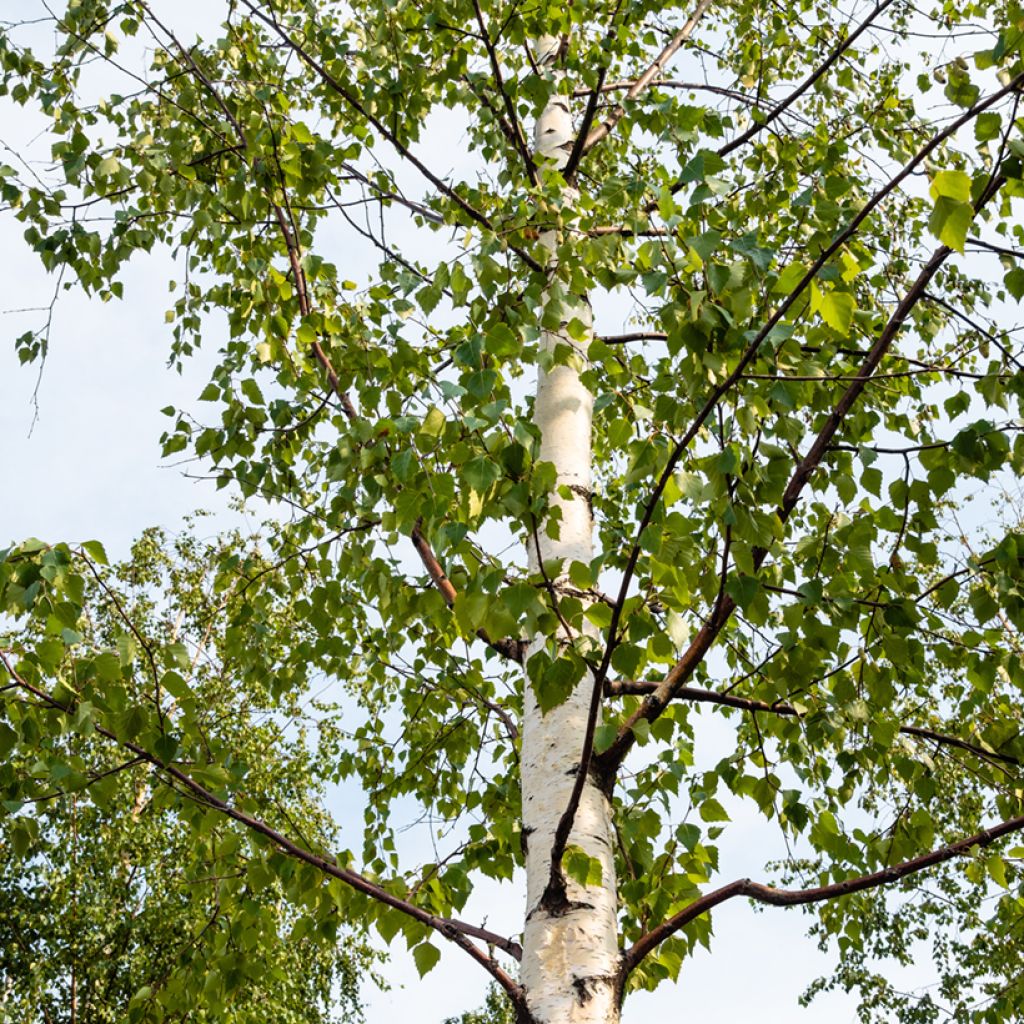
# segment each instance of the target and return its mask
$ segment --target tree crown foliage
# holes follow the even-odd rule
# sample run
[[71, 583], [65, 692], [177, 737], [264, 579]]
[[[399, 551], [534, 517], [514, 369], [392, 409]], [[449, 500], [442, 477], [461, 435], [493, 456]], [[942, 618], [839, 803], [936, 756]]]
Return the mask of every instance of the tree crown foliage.
[[[12, 687], [2, 736], [46, 771], [4, 769], [5, 805], [34, 842], [35, 816], [19, 804], [72, 771], [87, 803], [100, 798], [74, 744], [105, 742], [147, 760], [152, 779], [207, 810], [181, 815], [191, 849], [203, 848], [205, 823], [231, 817], [253, 874], [297, 900], [304, 929], [331, 929], [341, 914], [407, 940], [422, 971], [436, 963], [439, 938], [460, 944], [516, 998], [507, 970], [518, 943], [458, 920], [478, 876], [510, 881], [522, 861], [518, 754], [525, 684], [551, 709], [577, 687], [594, 685], [596, 714], [580, 757], [613, 797], [624, 985], [654, 988], [711, 938], [710, 908], [727, 897], [818, 905], [815, 930], [842, 955], [836, 983], [862, 992], [864, 1020], [933, 1020], [944, 1004], [959, 1019], [991, 1023], [1021, 1016], [1019, 848], [998, 843], [1020, 827], [1023, 534], [997, 507], [1024, 467], [1015, 302], [1024, 294], [1020, 96], [1024, 18], [1018, 3], [791, 3], [580, 3], [236, 1], [218, 33], [200, 41], [144, 0], [74, 0], [53, 19], [53, 52], [37, 54], [14, 25], [0, 32], [3, 93], [47, 119], [51, 161], [39, 176], [4, 166], [0, 192], [45, 265], [102, 299], [120, 298], [126, 262], [168, 247], [183, 266], [167, 316], [172, 361], [186, 360], [214, 330], [224, 337], [198, 412], [170, 410], [164, 453], [194, 456], [222, 486], [279, 503], [285, 512], [263, 555], [225, 544], [211, 568], [230, 675], [282, 714], [327, 684], [338, 706], [320, 708], [315, 765], [325, 783], [357, 783], [369, 797], [357, 838], [291, 823], [292, 792], [238, 749], [245, 733], [211, 731], [179, 645], [132, 607], [112, 615], [109, 636], [82, 625], [92, 601], [112, 585], [99, 549], [28, 543], [10, 549], [0, 566], [0, 600], [22, 625], [2, 643]], [[595, 559], [529, 569], [516, 553], [561, 527], [554, 467], [540, 458], [527, 380], [557, 365], [575, 366], [593, 397]], [[753, 807], [794, 850], [776, 872], [799, 891], [719, 878], [719, 855], [738, 801]], [[907, 997], [871, 966], [932, 941], [941, 996]], [[574, 107], [576, 136], [564, 168], [535, 154], [526, 130], [557, 96]], [[396, 825], [414, 805], [438, 842], [430, 864], [404, 863]], [[709, 764], [697, 747], [710, 716], [722, 716], [733, 737]], [[594, 886], [594, 863], [570, 843], [561, 866]], [[377, 250], [379, 265], [353, 265], [343, 241], [360, 237]], [[46, 354], [42, 329], [17, 341], [26, 362]], [[569, 314], [583, 295], [598, 311], [594, 334]], [[544, 350], [544, 330], [585, 345]], [[456, 122], [459, 152], [436, 151]], [[524, 637], [548, 638], [527, 661]], [[545, 61], [537, 39], [562, 40]]]

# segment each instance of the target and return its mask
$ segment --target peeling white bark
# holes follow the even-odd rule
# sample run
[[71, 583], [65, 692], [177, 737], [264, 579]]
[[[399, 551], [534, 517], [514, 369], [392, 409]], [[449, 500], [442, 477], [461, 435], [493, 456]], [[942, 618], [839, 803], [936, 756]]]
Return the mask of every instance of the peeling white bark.
[[[580, 760], [593, 682], [587, 675], [566, 702], [542, 715], [529, 683], [526, 687], [522, 741], [521, 772], [527, 879], [527, 914], [523, 940], [521, 979], [530, 1012], [537, 1024], [617, 1024], [620, 1017], [614, 979], [619, 966], [616, 889], [610, 809], [608, 799], [590, 779], [585, 785], [569, 841], [602, 864], [602, 884], [586, 888], [567, 877], [568, 910], [552, 911], [541, 902], [550, 876], [552, 839], [570, 798]], [[552, 494], [551, 503], [561, 511], [559, 538], [553, 539], [541, 528], [530, 543], [530, 566], [535, 572], [541, 562], [558, 558], [566, 569], [573, 560], [589, 563], [593, 555], [591, 491], [591, 427], [593, 400], [574, 366], [560, 365], [539, 369], [534, 418], [541, 435], [539, 458], [556, 466], [558, 486], [569, 485], [569, 497]], [[535, 126], [536, 153], [563, 167], [573, 144], [573, 129], [567, 97], [557, 96], [550, 101]], [[564, 326], [577, 319], [591, 332], [591, 312], [584, 296], [561, 312], [562, 330], [542, 333], [541, 350], [553, 353], [556, 346], [567, 345], [584, 361], [587, 347], [571, 340]], [[562, 41], [550, 36], [540, 40], [535, 48], [539, 64], [555, 62]], [[550, 642], [550, 637], [533, 638], [526, 659]], [[544, 240], [552, 253], [557, 242], [553, 233]]]

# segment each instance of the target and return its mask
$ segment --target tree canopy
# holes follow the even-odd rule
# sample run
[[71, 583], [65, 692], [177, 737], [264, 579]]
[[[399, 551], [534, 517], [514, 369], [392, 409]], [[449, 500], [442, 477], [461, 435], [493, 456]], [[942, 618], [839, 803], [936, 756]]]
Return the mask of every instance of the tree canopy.
[[[17, 623], [4, 633], [4, 810], [26, 873], [37, 869], [45, 831], [33, 802], [49, 787], [77, 788], [83, 814], [103, 805], [109, 759], [135, 758], [176, 823], [157, 832], [195, 860], [242, 857], [253, 888], [283, 893], [291, 908], [236, 906], [258, 931], [292, 915], [299, 940], [348, 920], [406, 940], [424, 972], [452, 942], [487, 970], [526, 1021], [578, 1021], [598, 980], [620, 994], [675, 979], [690, 952], [712, 942], [713, 908], [729, 898], [815, 909], [814, 931], [839, 954], [834, 984], [859, 992], [863, 1020], [1009, 1022], [1024, 1013], [1020, 879], [1024, 810], [1020, 776], [1024, 536], [1014, 501], [1024, 460], [1019, 299], [1024, 296], [1021, 103], [1024, 14], [1016, 2], [697, 3], [691, 10], [653, 0], [556, 4], [493, 0], [230, 0], [220, 30], [204, 38], [147, 0], [74, 0], [46, 17], [45, 41], [31, 18], [0, 28], [0, 92], [44, 119], [47, 160], [0, 167], [0, 197], [47, 269], [100, 300], [121, 299], [126, 263], [168, 248], [181, 266], [166, 316], [172, 364], [215, 342], [218, 362], [194, 409], [169, 409], [164, 454], [193, 459], [222, 488], [273, 504], [278, 517], [257, 552], [235, 537], [205, 554], [214, 587], [204, 613], [222, 647], [210, 682], [190, 671], [203, 629], [175, 637], [147, 606], [113, 601], [99, 626], [89, 610], [118, 589], [101, 547], [52, 539], [15, 544], [0, 562], [0, 605]], [[532, 856], [544, 878], [523, 919], [556, 922], [605, 900], [614, 918], [617, 967], [609, 976], [563, 974], [568, 1015], [548, 1017], [514, 967], [545, 960], [535, 935], [500, 935], [460, 917], [478, 877], [517, 882]], [[541, 856], [518, 811], [546, 786], [527, 774], [524, 735], [564, 717], [577, 725], [547, 781], [569, 792]], [[752, 805], [789, 854], [761, 881], [720, 877], [734, 800]], [[279, 750], [277, 735], [215, 714], [236, 693], [289, 720], [317, 693], [312, 734]], [[587, 406], [586, 438], [567, 444], [532, 391], [533, 378], [572, 385], [575, 416]], [[908, 961], [926, 942], [940, 987], [908, 996], [885, 977], [880, 960]], [[336, 833], [316, 804], [322, 784], [358, 785], [366, 815]], [[431, 863], [406, 862], [397, 830], [411, 806], [436, 845]], [[590, 795], [608, 808], [606, 852], [581, 838]], [[46, 325], [16, 340], [26, 363], [47, 356]], [[709, 761], [701, 739], [713, 717], [731, 736]], [[588, 483], [567, 476], [563, 456], [586, 460]], [[210, 829], [233, 836], [234, 850], [216, 852]]]

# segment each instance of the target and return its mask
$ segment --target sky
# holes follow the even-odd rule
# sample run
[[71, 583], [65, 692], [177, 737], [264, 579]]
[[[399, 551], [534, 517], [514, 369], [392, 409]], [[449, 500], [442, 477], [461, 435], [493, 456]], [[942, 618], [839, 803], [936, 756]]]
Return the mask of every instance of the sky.
[[[174, 532], [194, 508], [211, 509], [210, 530], [239, 521], [213, 484], [186, 478], [184, 468], [160, 460], [159, 434], [170, 421], [158, 411], [165, 406], [189, 407], [202, 389], [221, 337], [219, 324], [212, 323], [204, 351], [179, 373], [165, 365], [170, 332], [162, 313], [170, 304], [166, 283], [175, 273], [169, 255], [159, 254], [128, 268], [124, 302], [89, 301], [75, 290], [60, 295], [54, 309], [50, 353], [40, 378], [38, 366], [19, 366], [12, 340], [46, 314], [36, 311], [52, 302], [55, 284], [20, 239], [21, 228], [7, 216], [0, 219], [0, 461], [7, 499], [0, 504], [0, 545], [32, 535], [48, 540], [102, 540], [114, 558], [126, 554], [133, 539], [146, 527], [160, 525]], [[714, 912], [714, 953], [701, 952], [686, 963], [679, 982], [627, 1001], [624, 1024], [671, 1024], [692, 1018], [711, 1024], [754, 1018], [761, 1024], [853, 1024], [856, 1018], [853, 999], [830, 993], [803, 1010], [796, 1002], [804, 987], [833, 964], [804, 933], [812, 920], [797, 909], [757, 912], [744, 901], [733, 901]], [[366, 990], [368, 1024], [385, 1024], [404, 1019], [432, 1023], [474, 1007], [483, 1000], [487, 978], [457, 950], [444, 950], [440, 965], [421, 982], [400, 940], [385, 972], [394, 986], [389, 993]], [[763, 864], [783, 851], [765, 847], [765, 831], [748, 811], [737, 804], [721, 878], [765, 877]], [[486, 918], [492, 929], [514, 931], [522, 912], [520, 887], [484, 883], [463, 916], [470, 921]], [[16, 148], [33, 138], [32, 119], [6, 105], [0, 107], [0, 139]], [[364, 243], [339, 238], [341, 271], [355, 278], [357, 268], [375, 263]], [[460, 129], [451, 118], [439, 124], [432, 144], [445, 160], [458, 160]], [[201, 27], [219, 5], [180, 0], [173, 5], [176, 22]], [[613, 304], [602, 310], [607, 331], [626, 326], [629, 310]], [[707, 712], [707, 757], [715, 754], [726, 735]], [[907, 983], [920, 984], [926, 975], [912, 971]], [[34, 9], [34, 0], [15, 0], [15, 7]], [[344, 796], [338, 795], [336, 812], [345, 817]]]

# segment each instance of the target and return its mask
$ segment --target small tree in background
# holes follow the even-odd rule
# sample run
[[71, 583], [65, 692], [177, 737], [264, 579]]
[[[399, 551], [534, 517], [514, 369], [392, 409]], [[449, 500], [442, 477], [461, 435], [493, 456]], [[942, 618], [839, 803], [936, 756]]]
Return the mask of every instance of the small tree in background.
[[[312, 921], [303, 911], [308, 894], [301, 871], [270, 874], [248, 855], [246, 832], [154, 780], [143, 757], [123, 753], [89, 726], [90, 708], [80, 703], [75, 723], [28, 750], [19, 746], [0, 769], [3, 786], [25, 801], [20, 813], [0, 818], [0, 1016], [10, 1024], [94, 1024], [152, 1017], [245, 1024], [267, 1021], [327, 1024], [361, 1019], [360, 982], [374, 975], [374, 960], [363, 937], [347, 929], [344, 945], [338, 941], [343, 922], [337, 913]], [[312, 709], [275, 702], [266, 679], [234, 673], [230, 638], [222, 632], [230, 599], [209, 569], [226, 550], [184, 535], [172, 544], [152, 530], [135, 545], [130, 561], [112, 568], [78, 620], [85, 644], [107, 650], [92, 663], [98, 677], [113, 682], [123, 663], [159, 650], [172, 661], [163, 681], [189, 695], [165, 706], [165, 715], [192, 717], [211, 749], [229, 739], [234, 772], [244, 767], [247, 789], [259, 800], [288, 802], [277, 813], [308, 842], [329, 843], [335, 827], [321, 809], [320, 770], [306, 748], [305, 724]], [[0, 743], [6, 752], [34, 720], [15, 705], [0, 731]], [[124, 704], [118, 728], [123, 736], [133, 731], [131, 702], [146, 698], [128, 688], [118, 695]], [[291, 631], [286, 601], [280, 601], [265, 621], [268, 641], [274, 629]], [[249, 545], [237, 534], [223, 539], [236, 559]], [[40, 623], [38, 651], [53, 650]], [[124, 616], [129, 616], [138, 633], [123, 634]]]
[[[1023, 1008], [1018, 852], [1001, 841], [1024, 827], [1020, 779], [1021, 534], [956, 514], [971, 496], [987, 510], [1021, 470], [1021, 365], [1007, 304], [1024, 293], [1014, 201], [1021, 193], [1022, 10], [1014, 3], [742, 4], [414, 2], [230, 1], [217, 38], [197, 39], [155, 4], [77, 0], [51, 19], [57, 48], [39, 58], [13, 25], [1, 37], [6, 93], [49, 119], [53, 162], [39, 179], [7, 167], [2, 192], [45, 264], [103, 299], [121, 296], [120, 268], [144, 251], [170, 246], [185, 268], [170, 311], [172, 360], [185, 360], [209, 332], [225, 339], [203, 401], [209, 414], [173, 413], [163, 449], [200, 458], [220, 483], [288, 510], [261, 569], [229, 549], [217, 564], [232, 679], [263, 678], [281, 708], [328, 684], [344, 713], [322, 709], [319, 761], [328, 781], [356, 780], [369, 797], [359, 839], [331, 849], [288, 821], [289, 794], [255, 787], [230, 735], [211, 745], [172, 650], [125, 611], [118, 629], [137, 645], [125, 654], [80, 626], [88, 591], [106, 579], [96, 550], [33, 544], [12, 549], [2, 566], [3, 607], [34, 625], [4, 641], [10, 741], [26, 758], [83, 733], [147, 764], [153, 784], [197, 803], [189, 843], [203, 845], [203, 822], [230, 820], [247, 834], [248, 872], [287, 888], [313, 930], [341, 916], [405, 938], [424, 973], [451, 942], [489, 972], [523, 1022], [616, 1022], [625, 993], [674, 979], [691, 950], [711, 941], [711, 911], [727, 899], [812, 907], [842, 957], [837, 983], [862, 991], [864, 1019], [916, 1021], [947, 1011], [974, 1022], [1017, 1019]], [[719, 850], [730, 841], [726, 795], [750, 803], [792, 850], [778, 871], [789, 888], [718, 876]], [[478, 877], [509, 880], [524, 868], [527, 894], [518, 934], [502, 935], [460, 917]], [[930, 939], [942, 997], [909, 1000], [871, 970], [874, 957], [908, 958], [916, 939]], [[417, 805], [438, 849], [430, 864], [405, 863], [395, 836], [397, 803]], [[710, 715], [723, 716], [734, 736], [712, 764], [694, 766]], [[18, 804], [41, 780], [8, 771], [7, 805], [32, 830]], [[44, 354], [47, 334], [30, 330], [17, 341], [26, 361]], [[358, 239], [380, 252], [373, 270], [344, 249]], [[453, 118], [462, 126], [456, 172], [443, 135]], [[285, 601], [294, 632], [272, 625], [277, 601]]]

